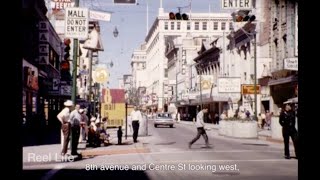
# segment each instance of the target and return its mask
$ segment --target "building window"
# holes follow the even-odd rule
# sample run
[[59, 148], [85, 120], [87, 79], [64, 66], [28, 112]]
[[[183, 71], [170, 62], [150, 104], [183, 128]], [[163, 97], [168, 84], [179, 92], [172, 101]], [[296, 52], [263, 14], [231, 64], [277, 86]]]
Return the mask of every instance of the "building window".
[[174, 30], [174, 22], [171, 22], [171, 30]]
[[177, 22], [177, 30], [180, 30], [181, 28], [181, 22]]
[[165, 22], [165, 24], [164, 29], [167, 30], [168, 30], [168, 22]]
[[213, 26], [214, 30], [218, 30], [218, 22], [214, 22], [214, 28]]
[[195, 30], [199, 30], [199, 22], [195, 22]]
[[244, 79], [246, 82], [247, 78], [247, 74], [248, 73], [244, 72]]
[[221, 25], [221, 30], [225, 30], [226, 28], [226, 22], [222, 22]]
[[165, 74], [165, 78], [169, 77], [168, 76], [168, 69], [166, 67], [164, 70]]
[[203, 22], [202, 24], [202, 28], [203, 30], [207, 30], [207, 22]]
[[187, 30], [190, 30], [191, 28], [191, 22], [187, 22]]
[[229, 30], [232, 31], [233, 30], [233, 26], [232, 22], [229, 22]]

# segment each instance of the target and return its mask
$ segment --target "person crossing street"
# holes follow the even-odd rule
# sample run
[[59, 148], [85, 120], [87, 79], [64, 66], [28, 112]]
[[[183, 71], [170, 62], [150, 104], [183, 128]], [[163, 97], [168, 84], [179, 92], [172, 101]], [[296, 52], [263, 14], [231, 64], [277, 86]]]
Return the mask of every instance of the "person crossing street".
[[205, 141], [207, 149], [209, 146], [210, 148], [209, 144], [208, 137], [206, 133], [206, 131], [204, 125], [205, 125], [204, 120], [204, 114], [208, 113], [208, 107], [203, 107], [203, 108], [197, 115], [196, 124], [197, 130], [197, 134], [195, 138], [188, 144], [189, 148], [191, 148], [192, 144], [196, 142], [200, 137], [202, 135]]

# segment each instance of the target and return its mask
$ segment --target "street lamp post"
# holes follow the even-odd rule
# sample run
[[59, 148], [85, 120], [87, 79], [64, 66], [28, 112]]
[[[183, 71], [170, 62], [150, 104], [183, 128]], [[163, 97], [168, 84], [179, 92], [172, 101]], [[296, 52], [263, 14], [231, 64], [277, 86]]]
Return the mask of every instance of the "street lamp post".
[[254, 119], [257, 120], [257, 47], [256, 36], [256, 32], [252, 33], [247, 32], [242, 28], [240, 28], [248, 38], [252, 40], [252, 35], [253, 37], [254, 53], [254, 79], [253, 77], [254, 85]]
[[[200, 95], [200, 108], [201, 110], [203, 105], [202, 94], [202, 82], [201, 84], [202, 79], [202, 75], [199, 69], [199, 71], [198, 70], [196, 67], [197, 73], [199, 72], [199, 89], [200, 93], [199, 91]], [[191, 65], [191, 80], [192, 81], [193, 76], [192, 73], [192, 66], [198, 66], [196, 65], [200, 64], [200, 62], [196, 63], [195, 63]], [[192, 82], [191, 82], [191, 86], [192, 86]]]

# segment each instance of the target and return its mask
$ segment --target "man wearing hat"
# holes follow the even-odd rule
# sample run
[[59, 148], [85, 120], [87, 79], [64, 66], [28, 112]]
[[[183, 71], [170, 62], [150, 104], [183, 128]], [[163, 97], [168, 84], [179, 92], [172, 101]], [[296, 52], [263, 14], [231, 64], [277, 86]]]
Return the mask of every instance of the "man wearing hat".
[[70, 112], [72, 105], [73, 107], [73, 102], [71, 100], [67, 100], [64, 104], [65, 108], [57, 115], [58, 120], [62, 123], [61, 128], [63, 135], [63, 142], [61, 154], [63, 156], [67, 153], [68, 145], [68, 144], [70, 140]]
[[75, 106], [75, 110], [72, 111], [70, 115], [71, 131], [71, 155], [79, 155], [79, 153], [77, 151], [77, 147], [79, 142], [80, 130], [80, 124], [82, 117], [82, 116], [80, 112], [84, 113], [83, 112], [83, 108], [81, 111], [79, 103]]
[[282, 131], [284, 142], [284, 154], [286, 159], [290, 159], [289, 142], [289, 138], [291, 137], [294, 147], [297, 160], [298, 158], [298, 134], [295, 125], [296, 121], [295, 120], [295, 116], [290, 104], [285, 104], [285, 107], [283, 111], [281, 111], [279, 119], [279, 122], [282, 127]]

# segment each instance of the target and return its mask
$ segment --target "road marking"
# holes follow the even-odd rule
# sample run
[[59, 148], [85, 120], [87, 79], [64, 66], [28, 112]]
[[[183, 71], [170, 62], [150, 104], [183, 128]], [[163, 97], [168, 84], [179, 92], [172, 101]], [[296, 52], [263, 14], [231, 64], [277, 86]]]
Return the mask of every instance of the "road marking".
[[234, 160], [228, 159], [230, 160], [223, 159], [221, 160], [174, 160], [168, 161], [144, 162], [139, 161], [133, 162], [118, 163], [114, 162], [107, 163], [103, 163], [103, 165], [130, 165], [147, 164], [152, 164], [150, 163], [157, 164], [166, 164], [183, 163], [207, 163], [222, 162], [220, 163], [227, 162], [292, 162], [292, 161], [285, 159], [258, 159], [240, 160]]
[[[215, 150], [217, 151], [212, 150], [192, 151], [172, 151], [170, 152], [171, 149], [167, 148], [168, 151], [164, 152], [158, 152], [142, 153], [138, 153], [122, 154], [118, 154], [102, 155], [105, 156], [115, 156], [132, 155], [137, 155], [137, 154], [141, 155], [145, 155], [162, 154], [175, 154], [192, 153], [226, 153], [239, 153], [256, 152], [260, 152], [264, 153], [273, 152], [282, 152], [282, 150], [263, 150], [259, 151], [255, 150]], [[175, 150], [177, 149], [173, 149], [171, 150]]]
[[52, 178], [57, 172], [67, 166], [65, 165], [60, 164], [60, 165], [53, 166], [55, 167], [52, 169], [44, 175], [41, 179], [42, 180], [48, 180]]

